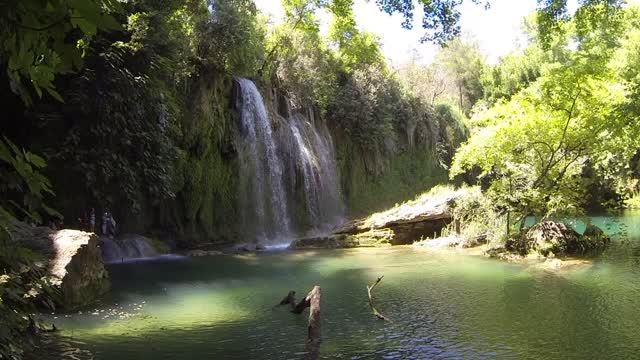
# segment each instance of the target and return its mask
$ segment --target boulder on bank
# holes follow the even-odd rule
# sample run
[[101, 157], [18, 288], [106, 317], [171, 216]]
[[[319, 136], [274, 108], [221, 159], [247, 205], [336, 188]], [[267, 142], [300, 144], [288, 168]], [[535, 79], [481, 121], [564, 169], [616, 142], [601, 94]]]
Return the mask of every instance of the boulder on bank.
[[583, 255], [600, 251], [604, 249], [609, 243], [610, 239], [606, 236], [602, 230], [593, 225], [589, 225], [583, 234], [580, 234], [570, 227], [563, 223], [551, 221], [545, 221], [535, 225], [522, 233], [508, 240], [505, 245], [505, 250], [523, 256], [533, 253], [537, 253], [545, 257], [562, 256], [572, 256]]
[[91, 304], [99, 297], [108, 291], [110, 286], [108, 274], [103, 264], [96, 234], [75, 230], [61, 230], [50, 234], [54, 251], [54, 255], [49, 264], [49, 272], [55, 279], [54, 284], [60, 287], [62, 298], [62, 307], [66, 309], [73, 309]]
[[101, 256], [101, 250], [98, 244], [98, 237], [94, 234], [76, 230], [67, 230], [53, 231], [45, 227], [25, 227], [15, 234], [15, 238], [27, 247], [46, 256], [48, 260], [47, 270], [52, 285], [60, 290], [60, 296], [56, 298], [57, 305], [66, 310], [70, 310], [91, 304], [108, 290], [110, 286], [108, 274], [105, 269]]
[[604, 232], [603, 230], [596, 226], [591, 224], [588, 224], [583, 234], [584, 239], [586, 243], [590, 244], [590, 251], [598, 251], [602, 250], [608, 246], [611, 240]]

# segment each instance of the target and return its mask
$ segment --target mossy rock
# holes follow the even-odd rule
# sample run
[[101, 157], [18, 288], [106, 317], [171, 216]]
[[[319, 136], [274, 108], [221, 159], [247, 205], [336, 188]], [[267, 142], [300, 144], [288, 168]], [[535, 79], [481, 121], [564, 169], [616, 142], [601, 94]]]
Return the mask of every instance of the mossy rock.
[[335, 235], [298, 239], [294, 240], [289, 246], [290, 249], [298, 250], [303, 249], [325, 249], [348, 248], [354, 248], [360, 245], [358, 241], [352, 236], [341, 234]]
[[171, 252], [171, 246], [165, 242], [159, 239], [155, 238], [147, 238], [148, 241], [153, 248], [160, 254], [167, 254]]
[[611, 241], [610, 237], [605, 234], [603, 230], [596, 226], [591, 224], [588, 224], [582, 236], [582, 243], [584, 243], [584, 248], [589, 252], [595, 252], [603, 250], [609, 245]]
[[381, 229], [374, 229], [364, 232], [353, 235], [347, 236], [359, 244], [359, 247], [380, 247], [391, 246], [395, 236], [394, 232], [392, 230], [387, 228]]
[[535, 225], [528, 229], [512, 237], [506, 242], [505, 247], [507, 251], [525, 256], [534, 252], [546, 257], [555, 256], [577, 256], [596, 253], [605, 249], [610, 240], [601, 229], [593, 225], [588, 225], [586, 231], [581, 235], [572, 228], [563, 223], [550, 221], [545, 221]]

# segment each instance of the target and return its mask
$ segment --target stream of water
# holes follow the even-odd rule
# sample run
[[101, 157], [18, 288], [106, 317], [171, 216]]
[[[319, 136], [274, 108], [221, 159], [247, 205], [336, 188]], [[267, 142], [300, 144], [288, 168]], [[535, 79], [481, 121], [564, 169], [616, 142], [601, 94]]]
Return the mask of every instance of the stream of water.
[[[408, 247], [294, 252], [278, 251], [248, 255], [234, 255], [109, 265], [113, 286], [111, 297], [95, 309], [69, 315], [53, 315], [49, 317], [61, 330], [62, 342], [82, 350], [73, 352], [76, 358], [117, 359], [300, 359], [306, 335], [306, 315], [293, 315], [284, 308], [273, 307], [292, 289], [302, 296], [315, 284], [322, 286], [322, 358], [334, 359], [626, 359], [639, 357], [640, 345], [637, 340], [640, 326], [640, 213], [629, 213], [620, 218], [598, 217], [594, 222], [617, 235], [612, 246], [591, 265], [570, 270], [544, 271], [476, 256], [419, 251]], [[375, 319], [368, 306], [365, 286], [381, 275], [385, 277], [374, 293], [377, 308], [392, 321], [386, 322]]]
[[299, 109], [282, 114], [273, 111], [269, 112], [262, 95], [251, 80], [238, 78], [240, 116], [239, 129], [235, 144], [238, 151], [241, 222], [244, 235], [248, 241], [257, 241], [272, 245], [301, 235], [324, 231], [323, 227], [334, 225], [343, 213], [334, 145], [326, 125], [320, 119], [316, 120], [312, 109]]

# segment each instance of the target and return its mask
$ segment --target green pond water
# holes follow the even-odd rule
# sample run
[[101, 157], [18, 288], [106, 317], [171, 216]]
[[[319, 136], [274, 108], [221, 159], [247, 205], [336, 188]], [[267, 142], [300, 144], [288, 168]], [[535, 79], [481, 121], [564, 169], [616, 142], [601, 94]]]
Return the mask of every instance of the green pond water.
[[[135, 359], [300, 359], [306, 336], [307, 314], [295, 315], [274, 306], [292, 289], [302, 296], [316, 284], [322, 287], [322, 333], [321, 357], [332, 359], [640, 359], [640, 213], [630, 213], [618, 218], [596, 217], [593, 221], [616, 235], [612, 246], [590, 266], [551, 272], [474, 256], [436, 253], [404, 247], [385, 249], [366, 249], [292, 252], [284, 251], [259, 254], [147, 261], [109, 266], [113, 287], [112, 293], [102, 306], [71, 315], [52, 315], [47, 318], [61, 329], [59, 343], [68, 345], [67, 357], [122, 360]], [[381, 275], [385, 278], [373, 293], [378, 310], [392, 320], [388, 322], [375, 319], [368, 306], [365, 286]]]

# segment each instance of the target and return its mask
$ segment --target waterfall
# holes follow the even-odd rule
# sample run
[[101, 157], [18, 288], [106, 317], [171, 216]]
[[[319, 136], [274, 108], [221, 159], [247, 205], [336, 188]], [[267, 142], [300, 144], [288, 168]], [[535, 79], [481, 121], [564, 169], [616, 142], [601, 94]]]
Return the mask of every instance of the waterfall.
[[242, 137], [237, 141], [237, 145], [240, 161], [240, 194], [244, 228], [253, 232], [253, 236], [259, 239], [269, 239], [280, 236], [288, 236], [290, 231], [289, 219], [286, 196], [284, 190], [282, 178], [283, 172], [272, 130], [270, 120], [262, 97], [254, 83], [246, 79], [238, 79], [240, 86], [242, 107], [240, 116]]
[[289, 155], [297, 167], [301, 171], [309, 226], [310, 224], [314, 230], [319, 230], [325, 225], [332, 225], [342, 214], [342, 207], [339, 190], [339, 184], [332, 140], [325, 125], [317, 126], [313, 124], [312, 120], [301, 115], [295, 115], [290, 118], [289, 124], [293, 138], [294, 146], [294, 153]]
[[267, 240], [272, 242], [311, 232], [321, 232], [323, 228], [336, 223], [343, 213], [334, 146], [331, 136], [324, 122], [315, 119], [313, 111], [291, 111], [288, 103], [283, 117], [275, 111], [269, 112], [262, 96], [253, 82], [246, 79], [238, 79], [240, 90], [240, 114], [239, 135], [235, 141], [239, 160], [240, 207], [242, 214], [242, 223], [249, 240]]
[[105, 237], [100, 237], [100, 246], [104, 263], [116, 263], [125, 260], [137, 259], [153, 257], [159, 255], [155, 248], [150, 244], [148, 239], [144, 237], [130, 235], [132, 236], [125, 236], [117, 240]]

